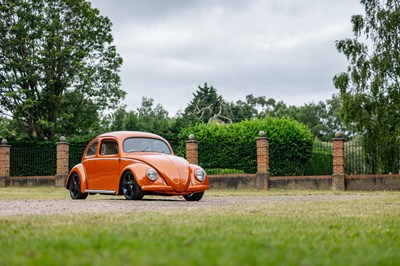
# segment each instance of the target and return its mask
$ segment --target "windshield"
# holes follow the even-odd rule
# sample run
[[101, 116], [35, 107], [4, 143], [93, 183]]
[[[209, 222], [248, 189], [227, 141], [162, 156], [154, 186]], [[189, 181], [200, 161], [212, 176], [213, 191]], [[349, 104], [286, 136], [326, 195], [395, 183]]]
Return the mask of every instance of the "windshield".
[[129, 138], [125, 140], [123, 144], [123, 148], [125, 152], [154, 152], [167, 154], [171, 154], [171, 151], [168, 145], [163, 141], [158, 139], [148, 138]]

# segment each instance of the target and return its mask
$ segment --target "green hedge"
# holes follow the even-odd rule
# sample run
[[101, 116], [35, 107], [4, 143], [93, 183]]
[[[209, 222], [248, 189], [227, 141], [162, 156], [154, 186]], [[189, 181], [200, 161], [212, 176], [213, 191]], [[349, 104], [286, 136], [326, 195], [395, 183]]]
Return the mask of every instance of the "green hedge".
[[315, 141], [313, 147], [311, 158], [307, 162], [305, 166], [305, 175], [332, 175], [333, 171], [333, 166], [332, 147], [331, 143]]
[[[10, 141], [8, 145], [11, 145], [10, 158], [10, 176], [41, 176], [56, 175], [56, 142], [52, 141], [32, 141], [22, 140], [20, 141]], [[70, 169], [75, 165], [81, 162], [82, 154], [86, 145], [92, 138], [83, 139], [79, 138], [68, 140], [69, 144], [69, 167]]]
[[72, 142], [70, 142], [69, 149], [69, 169], [70, 169], [81, 162], [82, 157], [84, 150], [86, 146], [90, 140], [86, 141]]
[[[257, 168], [256, 155], [256, 139], [259, 135], [259, 131], [264, 131], [272, 147], [291, 147], [283, 152], [270, 154], [270, 164], [271, 172], [275, 172], [280, 175], [300, 175], [304, 174], [304, 165], [311, 156], [313, 140], [313, 136], [307, 127], [289, 118], [276, 118], [268, 117], [264, 119], [258, 119], [248, 120], [233, 124], [200, 124], [183, 129], [180, 135], [181, 143], [188, 139], [189, 134], [194, 134], [199, 142], [199, 164], [206, 169], [234, 169], [243, 171], [247, 173], [255, 173]], [[285, 166], [295, 161], [301, 167], [295, 167], [288, 170]], [[309, 147], [309, 148], [299, 151], [299, 147]]]
[[10, 154], [10, 176], [41, 176], [56, 175], [56, 147], [54, 142], [48, 141], [37, 142], [31, 141], [12, 141], [8, 143], [11, 145]]
[[[249, 120], [234, 124], [199, 124], [195, 126], [183, 129], [177, 138], [173, 141], [175, 153], [184, 157], [185, 149], [185, 142], [190, 134], [194, 134], [199, 142], [199, 164], [211, 173], [215, 174], [228, 173], [234, 174], [241, 173], [256, 173], [257, 168], [256, 153], [256, 139], [261, 131], [265, 132], [270, 144], [270, 171], [272, 175], [295, 175], [330, 174], [332, 162], [331, 147], [319, 148], [313, 143], [313, 136], [307, 127], [291, 119], [286, 118], [280, 119], [268, 117], [270, 118]], [[56, 143], [51, 141], [43, 142], [21, 141], [11, 143], [11, 175], [54, 175], [56, 171]], [[70, 143], [69, 152], [69, 167], [71, 168], [80, 162], [84, 149], [93, 136], [81, 138], [73, 138], [66, 140]]]

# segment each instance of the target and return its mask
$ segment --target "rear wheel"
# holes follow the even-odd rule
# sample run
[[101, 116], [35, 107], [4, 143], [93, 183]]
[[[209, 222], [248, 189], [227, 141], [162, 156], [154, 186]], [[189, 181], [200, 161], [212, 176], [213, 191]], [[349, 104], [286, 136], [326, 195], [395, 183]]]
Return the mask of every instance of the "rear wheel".
[[190, 194], [182, 196], [184, 197], [186, 201], [197, 201], [201, 200], [204, 194], [204, 190], [203, 192], [195, 193]]
[[122, 178], [122, 188], [123, 194], [127, 200], [140, 200], [143, 198], [144, 194], [140, 187], [137, 183], [133, 175], [129, 170], [128, 172], [124, 173], [123, 177]]
[[82, 193], [81, 190], [81, 183], [78, 174], [74, 173], [71, 177], [69, 183], [69, 187], [70, 197], [75, 200], [78, 199], [86, 199], [88, 195], [88, 193]]

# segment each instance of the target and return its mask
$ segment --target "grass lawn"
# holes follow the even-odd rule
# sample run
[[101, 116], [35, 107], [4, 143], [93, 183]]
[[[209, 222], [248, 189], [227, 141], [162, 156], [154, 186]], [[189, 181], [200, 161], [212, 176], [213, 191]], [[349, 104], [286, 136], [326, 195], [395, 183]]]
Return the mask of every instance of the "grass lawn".
[[[291, 202], [275, 204], [256, 204], [250, 205], [209, 207], [192, 210], [175, 210], [120, 214], [62, 215], [45, 215], [0, 217], [0, 265], [400, 265], [400, 192], [371, 192], [380, 196], [369, 199], [311, 202]], [[0, 200], [11, 199], [60, 199], [69, 197], [66, 189], [42, 188], [0, 188]], [[208, 192], [205, 196], [229, 197], [237, 195], [295, 195], [333, 194], [329, 191], [281, 191], [222, 190]], [[92, 196], [89, 200], [101, 199], [101, 196]]]

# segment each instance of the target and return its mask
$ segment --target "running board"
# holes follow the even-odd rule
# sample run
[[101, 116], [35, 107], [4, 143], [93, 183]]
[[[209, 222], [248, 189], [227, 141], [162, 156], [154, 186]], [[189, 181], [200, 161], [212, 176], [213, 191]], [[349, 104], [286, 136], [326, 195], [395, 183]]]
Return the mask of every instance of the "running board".
[[115, 194], [115, 191], [113, 190], [85, 190], [85, 193], [89, 193], [102, 194]]

